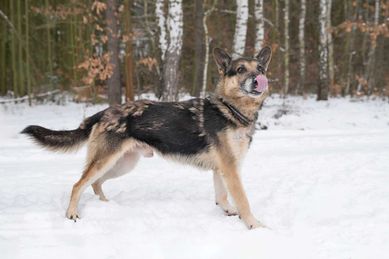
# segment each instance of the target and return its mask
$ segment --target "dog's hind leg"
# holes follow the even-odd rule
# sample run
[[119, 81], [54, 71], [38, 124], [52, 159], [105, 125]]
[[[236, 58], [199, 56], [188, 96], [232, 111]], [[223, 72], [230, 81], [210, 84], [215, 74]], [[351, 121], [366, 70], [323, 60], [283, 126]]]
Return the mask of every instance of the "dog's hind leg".
[[135, 146], [134, 142], [130, 141], [125, 143], [121, 142], [120, 138], [115, 138], [115, 135], [108, 136], [98, 130], [93, 130], [93, 131], [90, 137], [88, 149], [88, 161], [87, 166], [78, 182], [73, 187], [70, 201], [66, 216], [70, 219], [76, 220], [79, 216], [77, 210], [78, 203], [81, 195], [85, 188], [95, 182], [108, 172], [123, 155], [127, 151], [133, 149]]
[[108, 200], [104, 194], [103, 190], [102, 189], [102, 184], [105, 182], [100, 180], [101, 178], [99, 179], [92, 184], [92, 187], [95, 194], [99, 196], [99, 199], [102, 201], [108, 201]]
[[107, 171], [104, 175], [93, 183], [92, 186], [93, 189], [95, 194], [99, 196], [100, 200], [104, 201], [108, 201], [102, 189], [102, 184], [106, 181], [110, 179], [116, 178], [130, 172], [136, 165], [140, 157], [139, 151], [133, 150], [134, 151], [129, 151], [124, 154], [116, 163], [112, 168]]
[[71, 197], [68, 209], [66, 215], [69, 219], [76, 220], [79, 216], [77, 210], [78, 203], [81, 195], [84, 190], [88, 186], [93, 183], [101, 177], [109, 170], [120, 157], [117, 153], [106, 156], [105, 158], [97, 160], [91, 162], [84, 171], [82, 176], [78, 182], [74, 185], [72, 190]]
[[87, 167], [84, 171], [82, 176], [79, 181], [75, 184], [74, 185], [72, 190], [70, 202], [66, 214], [67, 217], [75, 221], [79, 216], [77, 210], [78, 203], [81, 195], [85, 188], [98, 179], [104, 172], [104, 166], [106, 162], [107, 161], [96, 161], [98, 162], [93, 162], [87, 166]]
[[213, 177], [215, 193], [215, 197], [216, 205], [217, 205], [227, 214], [225, 215], [232, 216], [237, 215], [238, 213], [237, 209], [230, 204], [228, 200], [228, 193], [222, 178], [219, 172], [215, 171], [214, 170]]

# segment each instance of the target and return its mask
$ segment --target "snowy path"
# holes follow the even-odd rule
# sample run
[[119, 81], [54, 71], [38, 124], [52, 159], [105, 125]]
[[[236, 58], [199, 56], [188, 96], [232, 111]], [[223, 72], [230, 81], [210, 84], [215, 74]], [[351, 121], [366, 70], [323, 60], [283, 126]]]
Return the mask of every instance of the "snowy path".
[[0, 107], [0, 248], [1, 258], [104, 258], [354, 258], [388, 258], [389, 247], [389, 104], [384, 102], [351, 102], [347, 100], [331, 100], [328, 104], [294, 98], [288, 100], [287, 106], [292, 112], [277, 119], [272, 118], [280, 108], [281, 99], [269, 98], [260, 116], [269, 127], [268, 131], [258, 131], [243, 167], [243, 179], [254, 214], [271, 229], [247, 230], [237, 217], [227, 217], [214, 205], [212, 174], [155, 158], [143, 159], [133, 173], [105, 184], [105, 191], [110, 202], [100, 202], [89, 187], [83, 195], [80, 204], [81, 221], [75, 223], [64, 218], [72, 185], [80, 176], [85, 150], [72, 154], [59, 154], [43, 151], [23, 136], [17, 134], [25, 125], [36, 124], [59, 129], [76, 127], [85, 113], [89, 115], [102, 108], [71, 104], [65, 106], [43, 105], [29, 109], [22, 105]]

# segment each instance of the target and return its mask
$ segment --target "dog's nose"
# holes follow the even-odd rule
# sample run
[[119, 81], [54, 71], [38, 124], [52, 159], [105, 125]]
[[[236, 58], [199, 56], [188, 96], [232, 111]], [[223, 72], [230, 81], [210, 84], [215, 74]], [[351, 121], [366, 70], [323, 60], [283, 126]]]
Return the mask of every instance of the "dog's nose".
[[254, 81], [252, 82], [256, 84], [257, 82], [257, 78], [256, 80], [257, 76], [255, 76], [257, 75], [253, 76], [252, 80]]

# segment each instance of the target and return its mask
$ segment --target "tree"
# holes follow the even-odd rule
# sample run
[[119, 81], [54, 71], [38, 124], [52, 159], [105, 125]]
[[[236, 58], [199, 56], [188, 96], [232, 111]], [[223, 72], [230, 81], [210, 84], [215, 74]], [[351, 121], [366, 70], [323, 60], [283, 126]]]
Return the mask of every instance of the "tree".
[[329, 87], [333, 87], [335, 83], [335, 74], [334, 55], [334, 46], [333, 41], [332, 34], [330, 30], [332, 26], [331, 23], [332, 0], [326, 0], [328, 1], [327, 14], [327, 32], [328, 58], [328, 62], [329, 82]]
[[207, 83], [207, 78], [209, 59], [209, 32], [207, 22], [208, 17], [213, 13], [216, 7], [217, 1], [218, 0], [214, 0], [213, 3], [212, 7], [205, 12], [203, 18], [204, 37], [205, 49], [205, 54], [203, 72], [202, 84], [201, 93], [201, 97], [205, 97], [206, 93]]
[[244, 54], [246, 42], [247, 27], [248, 15], [249, 14], [248, 9], [248, 0], [236, 0], [237, 9], [236, 20], [234, 36], [233, 43], [233, 57], [236, 57], [241, 56]]
[[264, 39], [264, 23], [263, 4], [264, 6], [263, 0], [255, 0], [255, 12], [254, 10], [255, 18], [255, 25], [256, 31], [255, 29], [256, 34], [255, 43], [255, 52], [258, 53], [261, 49], [263, 47]]
[[107, 3], [106, 16], [107, 30], [108, 42], [109, 62], [112, 72], [111, 76], [107, 79], [108, 91], [108, 99], [110, 105], [121, 104], [121, 84], [120, 79], [119, 54], [119, 32], [118, 27], [117, 0], [108, 0]]
[[289, 0], [285, 0], [284, 15], [284, 67], [285, 71], [284, 72], [284, 89], [283, 93], [284, 97], [286, 97], [288, 93], [289, 85], [289, 37], [290, 39], [289, 32], [289, 22], [290, 24], [289, 15], [289, 11], [290, 13], [289, 6]]
[[124, 62], [125, 62], [124, 66], [125, 66], [125, 81], [126, 88], [125, 86], [126, 92], [125, 90], [126, 101], [129, 101], [134, 100], [133, 74], [133, 66], [132, 43], [132, 28], [131, 19], [132, 1], [130, 0], [125, 0], [124, 5], [124, 18], [125, 22], [124, 23], [125, 36], [126, 50]]
[[194, 71], [193, 80], [192, 95], [199, 96], [202, 84], [203, 77], [204, 59], [205, 52], [204, 31], [204, 26], [203, 22], [204, 16], [203, 0], [195, 0], [195, 29], [194, 36], [195, 34], [194, 61]]
[[355, 56], [355, 49], [356, 24], [357, 16], [359, 5], [360, 0], [355, 1], [355, 10], [353, 14], [352, 9], [353, 4], [351, 0], [347, 0], [345, 9], [346, 11], [345, 17], [349, 24], [351, 20], [351, 28], [350, 28], [346, 38], [346, 52], [347, 56], [346, 61], [345, 77], [346, 79], [344, 80], [345, 84], [343, 95], [352, 94], [352, 90], [351, 86], [353, 74], [353, 60]]
[[380, 4], [380, 0], [375, 0], [375, 1], [374, 23], [372, 32], [370, 36], [371, 38], [370, 47], [368, 55], [368, 60], [365, 74], [366, 73], [365, 77], [367, 82], [368, 92], [369, 96], [372, 92], [375, 81], [374, 71], [375, 72], [374, 66], [375, 64], [375, 52], [377, 44], [377, 30], [379, 30], [379, 18]]
[[304, 94], [305, 78], [306, 63], [305, 58], [305, 28], [306, 8], [306, 0], [301, 0], [300, 5], [299, 29], [298, 40], [299, 38], [299, 65], [300, 63], [299, 70], [300, 78], [298, 86], [296, 89], [296, 94], [298, 94], [302, 91]]
[[162, 100], [167, 101], [177, 101], [178, 95], [179, 72], [178, 67], [180, 61], [183, 39], [183, 19], [182, 0], [169, 0], [168, 5], [168, 11], [167, 18], [165, 17], [164, 6], [164, 0], [156, 0], [156, 14], [160, 31], [159, 39], [161, 52], [161, 56], [163, 75], [163, 86]]
[[329, 83], [328, 80], [328, 38], [327, 33], [328, 35], [328, 21], [327, 17], [328, 13], [328, 0], [320, 0], [320, 7], [319, 24], [320, 28], [319, 41], [319, 83], [318, 87], [317, 100], [328, 100]]

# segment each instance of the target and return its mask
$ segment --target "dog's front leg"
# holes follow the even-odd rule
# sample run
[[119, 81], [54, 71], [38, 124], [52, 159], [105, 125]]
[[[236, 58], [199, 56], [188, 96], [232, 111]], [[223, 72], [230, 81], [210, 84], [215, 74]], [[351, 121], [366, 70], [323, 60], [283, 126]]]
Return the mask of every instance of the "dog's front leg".
[[264, 227], [264, 225], [259, 222], [252, 214], [250, 208], [249, 203], [243, 188], [237, 169], [226, 166], [222, 169], [223, 174], [222, 176], [226, 184], [227, 188], [233, 199], [238, 210], [239, 215], [249, 229], [260, 227]]
[[230, 204], [228, 200], [228, 193], [222, 178], [219, 172], [215, 171], [214, 170], [213, 177], [215, 193], [215, 199], [216, 205], [217, 205], [227, 214], [225, 215], [232, 216], [237, 215], [238, 213], [237, 209]]

